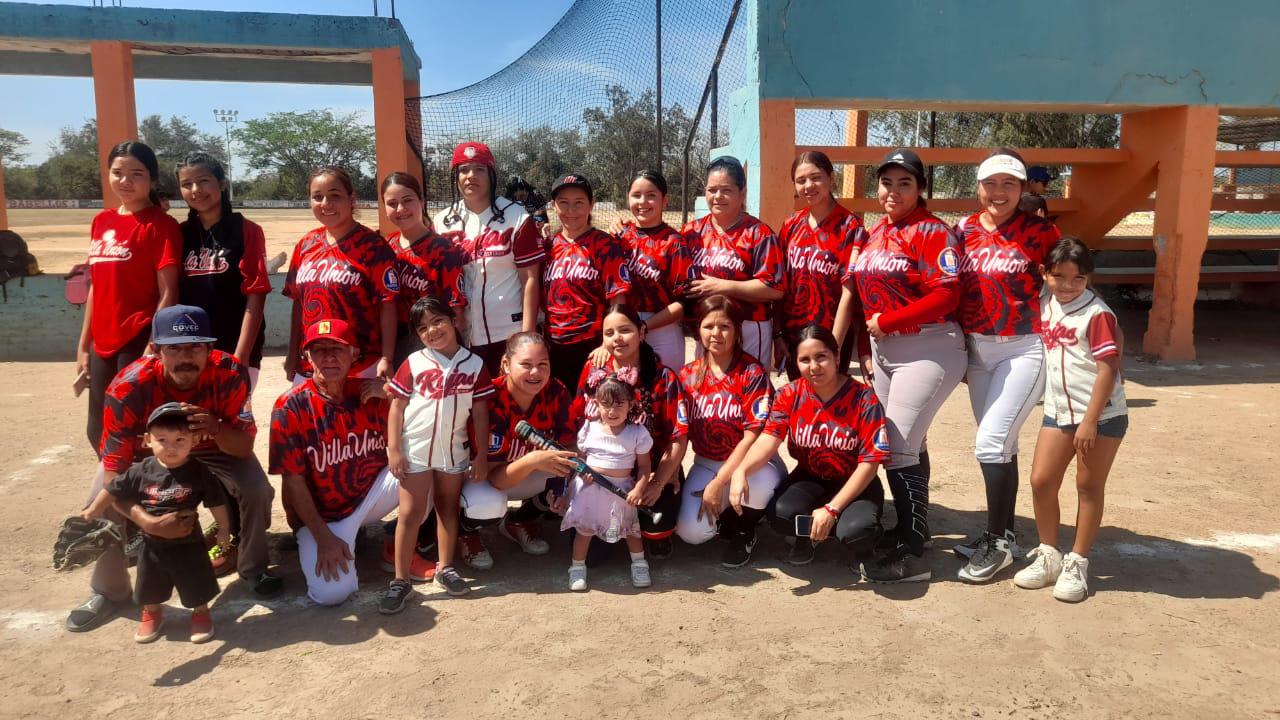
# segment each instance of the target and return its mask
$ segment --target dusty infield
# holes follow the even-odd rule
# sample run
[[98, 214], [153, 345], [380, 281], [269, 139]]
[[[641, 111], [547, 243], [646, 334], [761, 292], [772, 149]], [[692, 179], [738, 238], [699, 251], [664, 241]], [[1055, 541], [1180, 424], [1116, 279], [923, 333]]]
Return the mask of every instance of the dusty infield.
[[[623, 563], [592, 573], [590, 593], [566, 591], [567, 542], [557, 537], [549, 556], [530, 559], [494, 532], [486, 535], [497, 565], [487, 572], [467, 571], [476, 591], [458, 600], [426, 587], [402, 616], [382, 617], [374, 606], [388, 578], [379, 568], [376, 542], [359, 550], [362, 591], [342, 608], [318, 609], [302, 598], [302, 579], [277, 508], [272, 557], [289, 584], [283, 597], [260, 603], [241, 584], [228, 581], [213, 607], [218, 636], [207, 646], [187, 643], [187, 613], [173, 608], [162, 641], [142, 647], [132, 643], [136, 610], [82, 636], [63, 631], [64, 613], [87, 595], [88, 570], [54, 574], [49, 555], [57, 521], [80, 506], [92, 465], [83, 432], [84, 404], [70, 397], [71, 367], [62, 363], [5, 364], [0, 404], [0, 484], [6, 496], [0, 511], [0, 682], [7, 690], [0, 717], [154, 717], [172, 711], [228, 717], [893, 717], [1268, 716], [1280, 713], [1280, 544], [1274, 507], [1280, 500], [1274, 469], [1280, 432], [1280, 340], [1256, 331], [1274, 325], [1274, 314], [1204, 313], [1200, 364], [1168, 368], [1126, 359], [1133, 422], [1110, 483], [1106, 521], [1093, 560], [1092, 597], [1076, 607], [1012, 586], [1008, 570], [991, 586], [967, 586], [953, 579], [959, 564], [948, 549], [982, 524], [983, 495], [971, 452], [973, 426], [963, 386], [950, 400], [929, 435], [934, 469], [933, 583], [885, 588], [856, 582], [837, 547], [823, 545], [816, 564], [797, 570], [782, 564], [783, 543], [766, 531], [751, 566], [731, 572], [718, 568], [718, 546], [677, 547], [673, 559], [655, 562], [652, 590], [632, 590]], [[1027, 479], [1035, 421], [1024, 429], [1019, 531], [1033, 533]], [[259, 426], [283, 382], [279, 356], [269, 358], [257, 399]], [[265, 429], [257, 449], [265, 461]]]

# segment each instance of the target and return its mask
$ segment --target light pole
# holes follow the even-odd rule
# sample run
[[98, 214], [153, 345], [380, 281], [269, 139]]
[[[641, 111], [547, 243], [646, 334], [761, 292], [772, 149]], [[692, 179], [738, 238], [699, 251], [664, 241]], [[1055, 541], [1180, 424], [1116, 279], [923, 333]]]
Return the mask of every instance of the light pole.
[[224, 124], [226, 141], [227, 163], [228, 196], [231, 201], [234, 201], [234, 194], [232, 164], [232, 149], [230, 132], [232, 125], [238, 122], [238, 110], [224, 109], [215, 109], [214, 113], [217, 122]]

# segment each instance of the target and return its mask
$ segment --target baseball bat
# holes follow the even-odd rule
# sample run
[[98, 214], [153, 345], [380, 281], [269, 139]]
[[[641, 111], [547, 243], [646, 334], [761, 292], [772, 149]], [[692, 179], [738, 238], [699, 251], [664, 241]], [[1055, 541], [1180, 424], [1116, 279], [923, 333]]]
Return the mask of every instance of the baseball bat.
[[[576, 456], [568, 459], [578, 474], [588, 476], [603, 489], [625, 500], [628, 494], [620, 488], [604, 475], [592, 469], [582, 460]], [[518, 438], [543, 449], [563, 451], [568, 450], [558, 443], [542, 435], [526, 421], [522, 420], [517, 423], [515, 431]], [[647, 516], [655, 523], [661, 522], [663, 514], [645, 507], [637, 506], [637, 510]]]

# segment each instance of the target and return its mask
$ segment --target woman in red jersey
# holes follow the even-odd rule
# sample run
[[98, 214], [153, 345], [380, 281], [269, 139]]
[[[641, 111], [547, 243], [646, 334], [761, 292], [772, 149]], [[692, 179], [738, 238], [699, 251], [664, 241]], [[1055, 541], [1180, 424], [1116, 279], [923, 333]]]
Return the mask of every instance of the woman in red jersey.
[[341, 319], [352, 328], [360, 356], [351, 370], [356, 376], [389, 378], [393, 372], [397, 327], [397, 300], [400, 288], [394, 251], [378, 233], [359, 223], [355, 216], [356, 198], [349, 174], [341, 168], [326, 166], [313, 171], [308, 183], [311, 210], [322, 226], [306, 234], [295, 246], [283, 292], [293, 303], [289, 350], [284, 363], [287, 376], [297, 383], [299, 371], [310, 369], [302, 364], [298, 349], [305, 329], [321, 319]]
[[720, 156], [708, 164], [705, 194], [710, 212], [707, 216], [690, 223], [682, 230], [693, 256], [695, 278], [690, 285], [690, 294], [695, 300], [718, 294], [733, 298], [743, 306], [744, 314], [742, 342], [747, 353], [758, 359], [767, 371], [772, 369], [773, 318], [772, 303], [784, 295], [784, 260], [778, 240], [770, 228], [745, 210], [746, 174], [740, 161], [728, 156]]
[[91, 242], [88, 256], [90, 285], [77, 352], [76, 372], [78, 384], [88, 380], [89, 396], [87, 437], [96, 454], [100, 451], [103, 429], [103, 406], [106, 388], [121, 369], [143, 355], [149, 340], [154, 311], [173, 304], [178, 300], [179, 258], [183, 242], [179, 223], [160, 209], [155, 187], [158, 176], [158, 163], [152, 148], [138, 141], [125, 141], [113, 147], [107, 158], [109, 186], [121, 205], [98, 213], [91, 223]]
[[967, 362], [963, 339], [953, 314], [959, 301], [957, 274], [960, 260], [959, 246], [949, 227], [927, 210], [922, 194], [927, 172], [916, 153], [904, 149], [891, 152], [877, 170], [877, 195], [886, 214], [875, 224], [845, 275], [846, 291], [858, 292], [871, 341], [871, 357], [863, 358], [864, 372], [869, 374], [885, 415], [891, 455], [886, 468], [898, 520], [892, 545], [885, 554], [864, 568], [871, 581], [891, 583], [929, 580], [931, 572], [922, 555], [930, 537], [928, 525], [929, 464], [921, 452], [928, 427], [945, 400], [960, 382]]

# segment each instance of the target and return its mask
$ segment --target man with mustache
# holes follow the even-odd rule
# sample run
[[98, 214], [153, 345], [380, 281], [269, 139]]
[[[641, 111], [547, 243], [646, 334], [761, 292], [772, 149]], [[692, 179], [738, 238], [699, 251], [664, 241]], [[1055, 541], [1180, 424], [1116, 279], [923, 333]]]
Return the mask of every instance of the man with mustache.
[[[203, 309], [179, 304], [157, 311], [153, 319], [151, 340], [159, 354], [144, 357], [125, 367], [107, 387], [101, 452], [102, 466], [92, 494], [132, 465], [150, 412], [168, 402], [180, 402], [188, 414], [189, 428], [200, 439], [192, 454], [216, 475], [239, 507], [240, 527], [236, 569], [260, 596], [279, 593], [283, 581], [268, 573], [267, 530], [270, 524], [274, 491], [252, 450], [257, 427], [246, 405], [250, 392], [248, 369], [229, 354], [214, 349], [210, 320]], [[118, 548], [110, 550], [96, 561], [91, 581], [92, 596], [68, 615], [67, 628], [74, 632], [88, 631], [114, 615], [117, 606], [132, 595], [125, 557]], [[154, 537], [179, 538], [189, 533], [196, 519], [189, 514], [152, 516], [135, 503], [131, 507], [106, 508], [105, 515], [118, 523], [128, 519]]]

